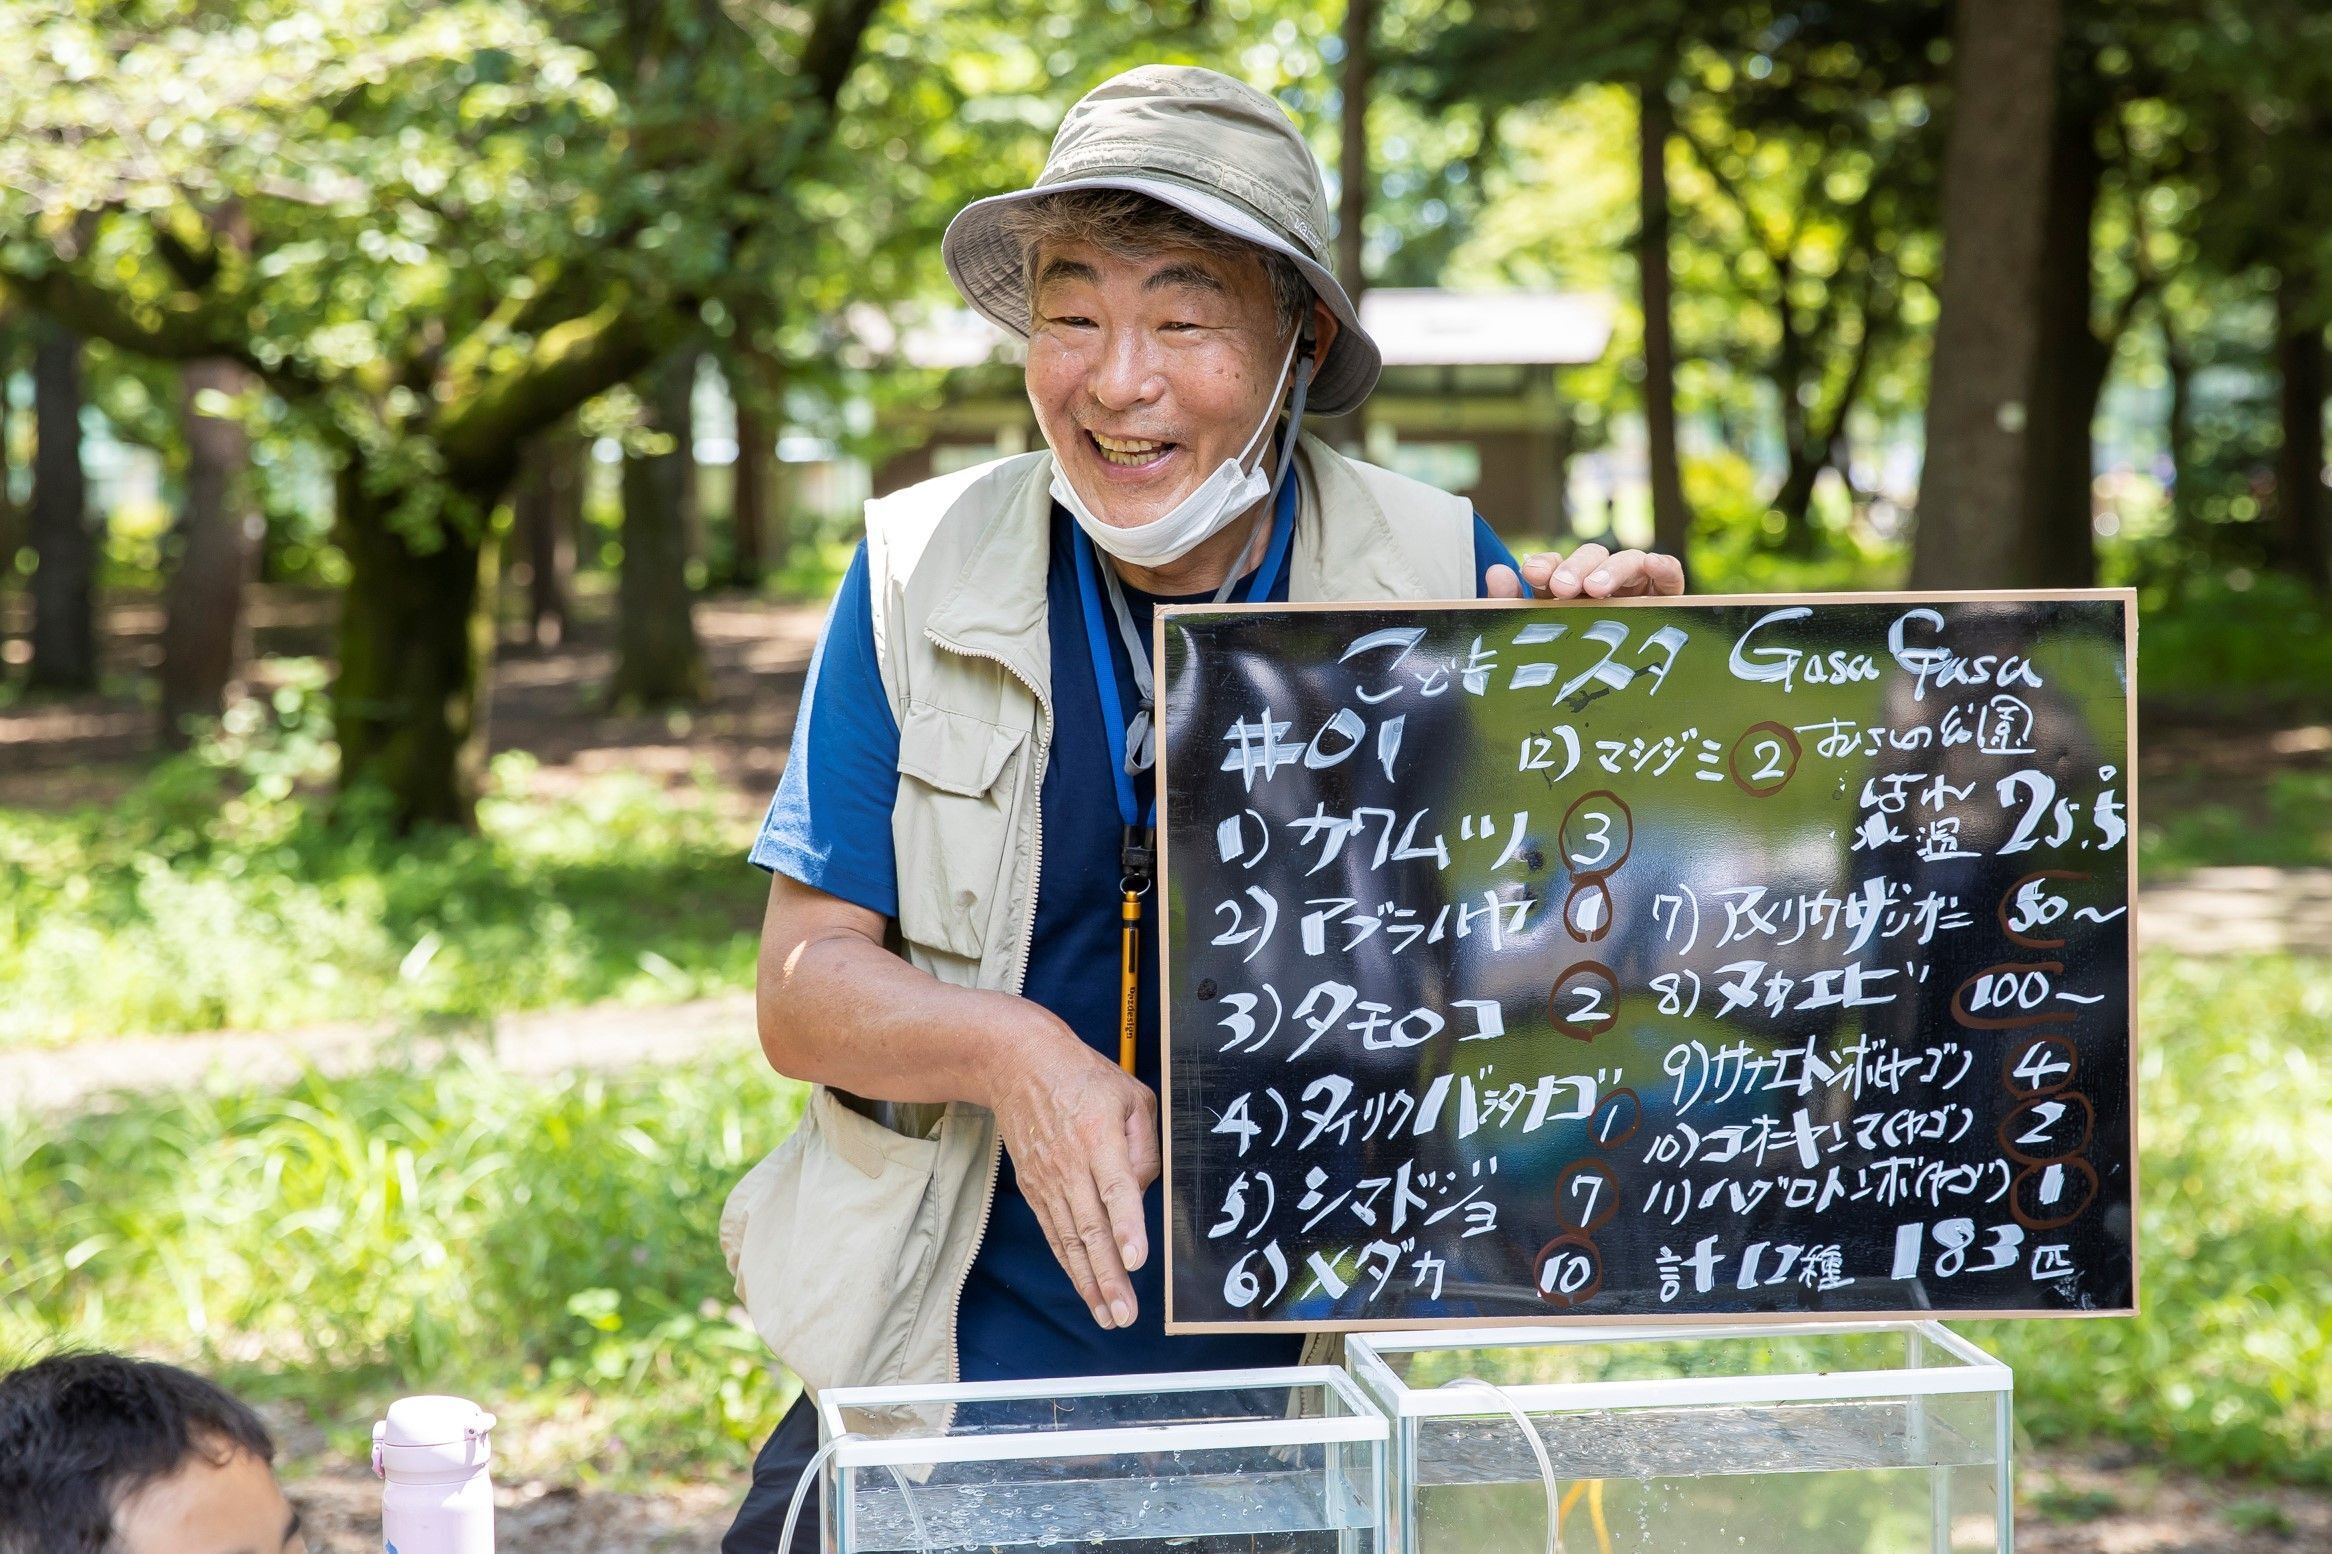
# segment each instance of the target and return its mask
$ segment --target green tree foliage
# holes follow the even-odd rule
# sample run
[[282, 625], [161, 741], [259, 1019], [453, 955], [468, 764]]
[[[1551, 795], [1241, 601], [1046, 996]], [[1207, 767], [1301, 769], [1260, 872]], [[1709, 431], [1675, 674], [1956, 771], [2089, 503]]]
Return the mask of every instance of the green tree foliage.
[[492, 518], [526, 438], [647, 365], [679, 329], [760, 318], [777, 276], [809, 246], [792, 181], [827, 149], [833, 109], [877, 0], [832, 0], [817, 9], [734, 12], [694, 0], [636, 0], [624, 5], [508, 0], [255, 0], [235, 6], [88, 0], [77, 7], [0, 10], [0, 49], [15, 63], [0, 87], [0, 279], [26, 302], [80, 330], [152, 356], [240, 361], [296, 407], [337, 463], [338, 536], [352, 569], [339, 663], [344, 784], [382, 783], [399, 820], [472, 822], [481, 746], [477, 604]]
[[[1755, 504], [1725, 503], [1753, 517], [1761, 508], [1788, 549], [1810, 551], [1817, 537], [1807, 518], [1816, 477], [1843, 462], [1845, 418], [1877, 388], [1899, 405], [1932, 307], [1934, 162], [1931, 99], [1940, 68], [1941, 6], [1894, 3], [1592, 6], [1549, 0], [1459, 10], [1413, 52], [1412, 74], [1435, 100], [1489, 105], [1505, 113], [1510, 138], [1545, 112], [1574, 113], [1601, 88], [1620, 87], [1667, 113], [1670, 140], [1661, 166], [1679, 222], [1669, 264], [1674, 273], [1679, 390], [1728, 428], [1759, 423], [1766, 429], [1745, 441], [1779, 447], [1779, 476]], [[1533, 250], [1577, 247], [1576, 161], [1552, 162], [1515, 144], [1538, 170], [1527, 179], [1508, 178], [1483, 230], [1520, 229], [1500, 241], [1504, 270], [1533, 268]], [[1607, 200], [1586, 241], [1608, 252], [1632, 237]], [[1585, 279], [1604, 267], [1583, 254], [1566, 266]], [[1646, 350], [1648, 385], [1658, 351]]]
[[1914, 329], [1932, 317], [1936, 164], [1931, 105], [1937, 83], [1938, 19], [1930, 8], [1894, 5], [1760, 10], [1737, 18], [1738, 35], [1710, 38], [1682, 59], [1678, 138], [1691, 154], [1674, 182], [1687, 223], [1678, 266], [1689, 297], [1687, 347], [1762, 386], [1779, 435], [1782, 473], [1764, 501], [1783, 547], [1802, 556], [1817, 548], [1809, 511], [1817, 478], [1842, 463], [1847, 416], [1871, 397], [1875, 381], [1910, 350]]
[[[2160, 94], [2152, 125], [2168, 190], [2160, 208], [2172, 253], [2191, 265], [2165, 300], [2166, 356], [2190, 375], [2193, 364], [2185, 342], [2217, 333], [2209, 304], [2250, 288], [2264, 289], [2274, 317], [2267, 361], [2278, 382], [2275, 477], [2268, 511], [2241, 500], [2217, 504], [2222, 536], [2231, 518], [2251, 555], [2284, 567], [2321, 592], [2332, 591], [2332, 524], [2322, 488], [2322, 404], [2328, 388], [2324, 340], [2332, 309], [2332, 106], [2332, 14], [2300, 0], [2158, 0], [2138, 9], [2129, 27], [2127, 72]], [[2194, 539], [2202, 501], [2181, 503], [2182, 535]]]

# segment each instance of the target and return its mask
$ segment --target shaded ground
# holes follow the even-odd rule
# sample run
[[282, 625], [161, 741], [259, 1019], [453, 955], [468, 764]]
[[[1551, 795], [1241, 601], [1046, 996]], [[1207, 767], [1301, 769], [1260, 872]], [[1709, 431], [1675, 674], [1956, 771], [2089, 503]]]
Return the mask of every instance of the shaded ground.
[[[497, 1487], [496, 1548], [507, 1554], [715, 1554], [734, 1507], [730, 1490], [709, 1485], [653, 1494], [627, 1494], [531, 1482]], [[342, 1463], [286, 1486], [301, 1513], [311, 1554], [368, 1554], [381, 1548], [380, 1486], [366, 1466]]]
[[[526, 750], [542, 763], [544, 779], [554, 790], [562, 774], [578, 780], [612, 768], [660, 776], [678, 785], [700, 764], [710, 767], [743, 807], [764, 804], [780, 770], [802, 682], [824, 615], [824, 604], [769, 601], [747, 596], [717, 596], [700, 601], [695, 618], [706, 655], [711, 694], [704, 707], [685, 714], [614, 713], [603, 706], [603, 689], [614, 669], [608, 599], [589, 592], [579, 599], [573, 633], [558, 649], [534, 649], [506, 631], [493, 669], [488, 728], [491, 751]], [[102, 801], [130, 787], [158, 750], [150, 673], [159, 661], [162, 611], [153, 599], [113, 597], [102, 608], [101, 690], [64, 698], [0, 694], [0, 806], [47, 807]], [[270, 656], [327, 656], [331, 650], [334, 598], [324, 591], [261, 587], [252, 605], [256, 681], [264, 686]], [[11, 668], [24, 655], [25, 603], [20, 594], [0, 598], [0, 654]]]
[[[699, 601], [696, 622], [706, 650], [713, 694], [706, 707], [691, 715], [614, 715], [599, 704], [613, 665], [612, 636], [603, 579], [586, 576], [570, 641], [550, 651], [530, 647], [506, 626], [494, 671], [489, 733], [492, 750], [527, 749], [549, 769], [583, 775], [613, 767], [683, 776], [700, 759], [746, 795], [764, 798], [780, 767], [804, 673], [824, 614], [824, 603], [719, 595]], [[22, 699], [0, 684], [0, 806], [83, 802], [126, 785], [156, 749], [148, 687], [159, 658], [162, 611], [154, 597], [116, 595], [101, 607], [103, 691], [69, 698]], [[2281, 775], [2332, 772], [2332, 725], [2317, 708], [2242, 708], [2150, 701], [2141, 708], [2141, 798], [2149, 816], [2220, 802], [2266, 814], [2264, 794]], [[255, 655], [329, 656], [336, 596], [324, 589], [262, 588], [255, 591], [252, 610]], [[27, 601], [19, 592], [0, 595], [0, 676], [26, 658]]]
[[2139, 718], [2140, 762], [2143, 801], [2150, 812], [2156, 806], [2177, 809], [2212, 800], [2243, 803], [2257, 796], [2277, 775], [2332, 770], [2332, 725], [2302, 709], [2225, 708], [2150, 702], [2141, 705]]
[[2036, 1453], [2019, 1463], [2016, 1544], [2019, 1554], [2325, 1554], [2332, 1549], [2332, 1493], [2164, 1472], [2122, 1453], [2098, 1457], [2060, 1453]]

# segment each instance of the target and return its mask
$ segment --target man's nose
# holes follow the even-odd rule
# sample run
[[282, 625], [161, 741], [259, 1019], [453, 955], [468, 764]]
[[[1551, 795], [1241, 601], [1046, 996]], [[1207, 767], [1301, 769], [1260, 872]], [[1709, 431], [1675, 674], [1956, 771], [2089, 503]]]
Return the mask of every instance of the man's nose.
[[1108, 409], [1122, 409], [1156, 399], [1163, 385], [1144, 330], [1109, 330], [1088, 375], [1088, 388], [1095, 402]]

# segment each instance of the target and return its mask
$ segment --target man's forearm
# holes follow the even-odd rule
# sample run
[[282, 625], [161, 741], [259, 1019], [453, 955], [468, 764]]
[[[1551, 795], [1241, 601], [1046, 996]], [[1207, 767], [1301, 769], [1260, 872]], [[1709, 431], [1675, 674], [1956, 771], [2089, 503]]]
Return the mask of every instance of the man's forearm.
[[1045, 1048], [1056, 1041], [1082, 1052], [1082, 1044], [1065, 1026], [1034, 1004], [1007, 994], [958, 987], [941, 982], [857, 933], [837, 929], [811, 934], [783, 951], [764, 949], [757, 981], [757, 1013], [762, 1046], [773, 1067], [790, 1077], [825, 1084], [871, 1099], [911, 1102], [967, 1101], [994, 1108], [999, 1087], [1044, 1066]]

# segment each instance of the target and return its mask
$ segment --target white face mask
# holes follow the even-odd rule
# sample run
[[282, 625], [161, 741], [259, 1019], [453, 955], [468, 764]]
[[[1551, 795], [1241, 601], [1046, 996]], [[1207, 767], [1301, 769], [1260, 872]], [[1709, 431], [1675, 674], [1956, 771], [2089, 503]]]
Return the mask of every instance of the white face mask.
[[1278, 415], [1279, 395], [1301, 339], [1292, 340], [1263, 420], [1237, 457], [1227, 458], [1166, 515], [1132, 527], [1111, 526], [1093, 513], [1068, 479], [1057, 455], [1051, 482], [1051, 496], [1069, 511], [1091, 541], [1108, 554], [1131, 565], [1153, 568], [1175, 561], [1224, 528], [1270, 493], [1269, 459], [1259, 459], [1253, 469], [1246, 468], [1246, 460], [1266, 438]]

